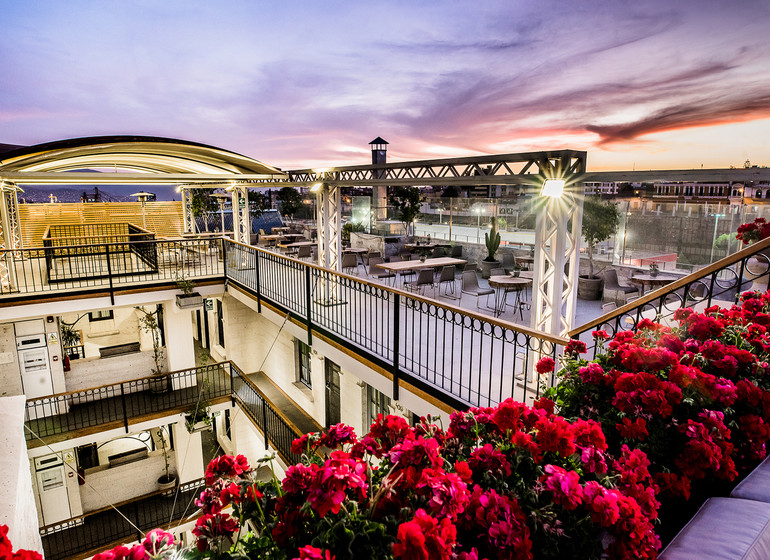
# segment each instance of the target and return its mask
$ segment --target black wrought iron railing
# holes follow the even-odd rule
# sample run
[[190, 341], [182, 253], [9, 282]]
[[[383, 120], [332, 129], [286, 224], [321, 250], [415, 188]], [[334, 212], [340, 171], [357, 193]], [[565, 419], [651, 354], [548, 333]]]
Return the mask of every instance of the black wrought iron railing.
[[150, 415], [190, 408], [203, 401], [210, 401], [222, 397], [231, 397], [249, 415], [263, 435], [266, 449], [272, 446], [287, 464], [295, 464], [301, 457], [291, 452], [291, 442], [303, 434], [269, 400], [259, 389], [234, 363], [228, 361], [169, 373], [159, 377], [151, 377], [40, 398], [27, 400], [25, 413], [26, 439], [31, 441], [94, 427], [103, 428], [107, 424], [123, 425], [128, 433], [131, 421]]
[[52, 246], [0, 251], [0, 297], [8, 297], [55, 293], [69, 293], [76, 291], [114, 290], [131, 285], [141, 284], [146, 285], [174, 282], [180, 275], [192, 280], [207, 278], [222, 278], [224, 273], [223, 258], [223, 240], [219, 238], [199, 238], [164, 240], [149, 239], [146, 233], [128, 234], [123, 242], [110, 243], [90, 242], [78, 245]]
[[55, 524], [42, 527], [40, 533], [46, 560], [61, 560], [72, 557], [84, 557], [86, 553], [104, 550], [110, 546], [142, 539], [143, 535], [137, 529], [143, 532], [159, 527], [167, 527], [171, 523], [178, 522], [187, 516], [194, 518], [199, 515], [196, 506], [189, 507], [193, 499], [198, 496], [205, 484], [203, 478], [180, 485], [177, 495], [174, 499], [157, 492], [118, 504], [113, 508], [106, 508], [96, 511]]
[[[538, 397], [541, 384], [534, 374], [534, 363], [542, 356], [555, 357], [566, 340], [504, 321], [390, 287], [323, 268], [269, 251], [223, 239], [190, 238], [158, 241], [131, 241], [136, 249], [112, 255], [109, 243], [91, 254], [79, 255], [76, 247], [60, 247], [54, 268], [60, 267], [64, 282], [49, 282], [42, 248], [0, 252], [0, 298], [19, 294], [108, 289], [111, 293], [130, 286], [168, 283], [183, 274], [187, 279], [220, 278], [238, 285], [255, 297], [305, 324], [309, 338], [316, 332], [352, 350], [389, 373], [393, 381], [393, 397], [398, 398], [400, 379], [455, 408], [494, 405], [509, 397], [522, 401]], [[153, 262], [150, 253], [157, 255], [157, 267], [148, 266]], [[77, 273], [81, 268], [89, 274]]]
[[595, 356], [597, 348], [589, 334], [594, 330], [604, 330], [611, 336], [622, 331], [636, 330], [638, 324], [644, 318], [668, 322], [679, 308], [691, 308], [699, 312], [712, 306], [728, 307], [737, 302], [741, 293], [752, 290], [767, 290], [770, 277], [770, 238], [767, 238], [689, 275], [651, 292], [588, 323], [574, 329], [568, 334], [572, 338], [579, 338], [587, 343], [590, 352]]
[[189, 407], [200, 401], [230, 396], [231, 387], [229, 362], [214, 364], [169, 373], [162, 376], [141, 378], [136, 380], [27, 400], [25, 413], [26, 439], [30, 441], [94, 427], [102, 427], [108, 424], [123, 425], [127, 430], [132, 420], [154, 413]]
[[301, 436], [302, 432], [295, 427], [269, 400], [259, 389], [238, 367], [231, 363], [233, 397], [263, 434], [266, 451], [271, 445], [287, 465], [295, 464], [301, 461], [301, 455], [294, 454], [291, 450], [291, 445], [294, 439]]
[[543, 356], [555, 357], [567, 340], [417, 295], [303, 262], [259, 248], [228, 241], [226, 245], [226, 278], [254, 295], [260, 303], [265, 302], [305, 324], [310, 338], [316, 332], [330, 338], [390, 372], [394, 383], [394, 398], [398, 398], [399, 380], [404, 380], [448, 404], [459, 408], [494, 405], [509, 397], [522, 401], [539, 397], [540, 384], [533, 374], [535, 361]]

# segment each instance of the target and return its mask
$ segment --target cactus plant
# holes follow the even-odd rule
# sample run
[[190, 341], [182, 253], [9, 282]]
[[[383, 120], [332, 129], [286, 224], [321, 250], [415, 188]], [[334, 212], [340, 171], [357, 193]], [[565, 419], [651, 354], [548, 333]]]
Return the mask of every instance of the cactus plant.
[[489, 261], [495, 261], [495, 254], [500, 245], [501, 237], [497, 229], [496, 218], [492, 218], [492, 226], [489, 232], [485, 234], [485, 242], [488, 253], [488, 257], [484, 260]]

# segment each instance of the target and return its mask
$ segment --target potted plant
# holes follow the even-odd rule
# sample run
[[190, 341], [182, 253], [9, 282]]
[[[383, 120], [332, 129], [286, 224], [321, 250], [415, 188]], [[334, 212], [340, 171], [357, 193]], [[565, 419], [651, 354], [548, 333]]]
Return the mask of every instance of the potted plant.
[[178, 480], [176, 474], [170, 471], [170, 464], [168, 450], [168, 443], [164, 432], [165, 428], [162, 426], [157, 429], [157, 435], [164, 460], [164, 474], [159, 477], [157, 481], [159, 490], [167, 492], [176, 487]]
[[420, 208], [424, 199], [421, 196], [418, 187], [395, 186], [389, 198], [389, 202], [397, 211], [399, 220], [404, 224], [405, 235], [408, 239], [410, 232], [410, 224], [412, 227], [412, 234], [414, 237], [414, 221], [420, 214]]
[[76, 359], [80, 356], [76, 348], [75, 347], [81, 344], [81, 333], [71, 325], [61, 322], [61, 341], [65, 356], [70, 359]]
[[516, 263], [513, 268], [511, 275], [514, 277], [519, 277], [520, 275], [521, 269], [521, 265], [517, 263]]
[[615, 203], [609, 201], [603, 202], [597, 197], [585, 197], [582, 226], [582, 235], [585, 240], [589, 263], [589, 275], [579, 275], [578, 282], [578, 298], [586, 300], [598, 300], [601, 292], [602, 278], [594, 273], [593, 253], [597, 244], [608, 239], [615, 232], [620, 213]]
[[659, 270], [657, 263], [651, 263], [649, 266], [649, 272], [650, 276], [654, 278], [658, 276]]
[[195, 283], [188, 278], [183, 274], [178, 274], [175, 279], [177, 286], [183, 293], [176, 296], [176, 302], [178, 307], [182, 309], [192, 309], [202, 307], [203, 303], [203, 299], [201, 295], [194, 291]]
[[497, 229], [497, 225], [496, 218], [492, 218], [491, 227], [490, 231], [485, 234], [485, 243], [488, 255], [481, 263], [483, 278], [489, 278], [491, 274], [491, 269], [498, 268], [501, 266], [501, 262], [496, 260], [495, 255], [500, 245], [501, 239], [500, 235]]
[[147, 311], [141, 307], [134, 308], [140, 312], [139, 320], [140, 328], [151, 336], [153, 351], [153, 361], [152, 378], [149, 384], [151, 392], [156, 393], [163, 393], [169, 390], [170, 386], [170, 377], [164, 372], [163, 355], [163, 349], [160, 338], [160, 328], [157, 319], [157, 311], [152, 313]]
[[212, 416], [209, 402], [200, 402], [190, 408], [185, 416], [185, 425], [189, 433], [199, 432], [201, 431], [210, 430], [212, 426]]
[[188, 431], [190, 433], [211, 429], [212, 423], [211, 403], [203, 397], [207, 393], [209, 382], [205, 380], [200, 383], [200, 391], [199, 400], [189, 408], [185, 415], [185, 424]]

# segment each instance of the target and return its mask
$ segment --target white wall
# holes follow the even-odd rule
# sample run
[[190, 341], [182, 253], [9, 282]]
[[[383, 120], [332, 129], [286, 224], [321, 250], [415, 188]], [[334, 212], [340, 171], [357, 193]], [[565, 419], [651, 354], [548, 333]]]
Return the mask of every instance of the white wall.
[[297, 381], [295, 337], [306, 342], [307, 338], [306, 331], [288, 321], [284, 323], [281, 317], [271, 313], [272, 321], [249, 307], [250, 301], [242, 299], [243, 295], [233, 289], [232, 294], [227, 294], [224, 300], [226, 334], [229, 356], [245, 373], [253, 373], [261, 370], [295, 402], [320, 424], [324, 424], [324, 373], [322, 356], [311, 355], [311, 390]]
[[170, 302], [164, 305], [164, 311], [166, 346], [167, 362], [169, 371], [175, 371], [195, 367], [195, 354], [194, 349], [192, 311], [188, 309], [181, 309], [174, 303]]
[[0, 397], [19, 395], [23, 393], [21, 378], [17, 353], [14, 327], [13, 323], [4, 323], [0, 325]]
[[176, 470], [181, 484], [204, 477], [205, 467], [203, 463], [201, 434], [199, 432], [190, 434], [187, 430], [184, 421], [180, 421], [173, 425], [173, 431], [176, 462]]
[[23, 426], [25, 398], [22, 396], [0, 398], [0, 445], [4, 451], [0, 455], [0, 472], [4, 473], [3, 482], [0, 486], [0, 524], [9, 526], [8, 536], [16, 549], [34, 550], [42, 553], [42, 544], [38, 530], [38, 516], [26, 448]]
[[[83, 511], [88, 512], [108, 506], [113, 503], [129, 500], [135, 497], [153, 492], [158, 490], [157, 479], [165, 473], [163, 453], [159, 450], [150, 453], [149, 458], [112, 468], [101, 466], [87, 470], [85, 478], [86, 484], [79, 487]], [[175, 473], [175, 451], [169, 451], [170, 467], [171, 471]]]

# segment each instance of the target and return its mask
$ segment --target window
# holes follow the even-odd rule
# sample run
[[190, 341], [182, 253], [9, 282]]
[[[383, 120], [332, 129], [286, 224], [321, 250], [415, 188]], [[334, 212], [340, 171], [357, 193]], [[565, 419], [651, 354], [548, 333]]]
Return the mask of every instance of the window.
[[216, 308], [217, 317], [218, 343], [220, 347], [225, 348], [224, 328], [223, 311], [223, 306], [221, 300], [217, 299], [217, 310]]
[[113, 319], [113, 310], [103, 310], [91, 312], [88, 315], [90, 323], [91, 322], [109, 320]]
[[367, 386], [367, 414], [365, 427], [370, 426], [372, 422], [374, 422], [379, 414], [385, 416], [390, 413], [390, 409], [391, 399], [382, 393], [370, 386]]
[[297, 339], [298, 359], [298, 380], [309, 388], [312, 387], [311, 378], [311, 360], [310, 347], [306, 344], [298, 340]]

